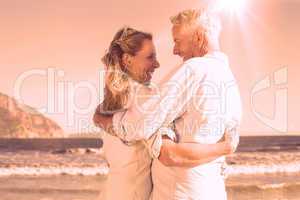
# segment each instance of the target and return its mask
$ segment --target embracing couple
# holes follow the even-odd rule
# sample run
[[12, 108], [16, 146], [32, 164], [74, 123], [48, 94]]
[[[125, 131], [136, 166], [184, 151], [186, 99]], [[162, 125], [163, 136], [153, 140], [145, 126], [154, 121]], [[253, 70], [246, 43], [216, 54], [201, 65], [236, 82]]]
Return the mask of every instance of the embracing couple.
[[174, 44], [174, 54], [180, 56], [183, 60], [182, 64], [171, 69], [169, 74], [162, 78], [161, 84], [154, 85], [150, 82], [154, 72], [160, 65], [156, 58], [155, 48], [151, 34], [126, 27], [118, 31], [115, 35], [106, 54], [102, 60], [106, 67], [104, 101], [98, 106], [94, 115], [94, 123], [108, 132], [103, 136], [103, 143], [104, 152], [110, 168], [105, 190], [99, 199], [113, 200], [227, 200], [224, 180], [225, 156], [234, 152], [238, 144], [239, 138], [237, 131], [241, 118], [241, 105], [239, 91], [233, 75], [230, 69], [227, 56], [219, 50], [219, 37], [221, 26], [217, 18], [204, 10], [185, 10], [171, 18]]

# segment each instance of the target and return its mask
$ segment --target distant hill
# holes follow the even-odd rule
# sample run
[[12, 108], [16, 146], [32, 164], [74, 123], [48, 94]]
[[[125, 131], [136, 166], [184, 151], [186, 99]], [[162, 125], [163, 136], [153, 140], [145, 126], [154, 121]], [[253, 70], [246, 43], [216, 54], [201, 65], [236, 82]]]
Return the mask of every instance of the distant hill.
[[10, 138], [14, 137], [15, 138], [33, 138], [37, 137], [41, 138], [56, 137], [62, 137], [64, 136], [62, 128], [58, 126], [55, 122], [44, 116], [33, 108], [26, 105], [20, 104], [14, 99], [0, 92], [0, 137]]

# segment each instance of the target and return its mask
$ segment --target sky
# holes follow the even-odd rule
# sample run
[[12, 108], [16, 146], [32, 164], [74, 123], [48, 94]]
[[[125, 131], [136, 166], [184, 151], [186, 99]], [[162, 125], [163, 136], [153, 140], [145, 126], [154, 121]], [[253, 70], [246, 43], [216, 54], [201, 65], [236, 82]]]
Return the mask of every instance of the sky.
[[[58, 1], [48, 0], [12, 0], [8, 1], [0, 0], [0, 67], [1, 71], [0, 92], [13, 96], [23, 103], [33, 106], [55, 121], [69, 133], [93, 131], [92, 118], [95, 107], [101, 100], [103, 93], [103, 82], [101, 57], [106, 50], [115, 32], [125, 24], [153, 34], [159, 61], [161, 66], [154, 76], [154, 81], [157, 81], [181, 61], [179, 57], [172, 55], [172, 49], [173, 45], [169, 17], [187, 8], [197, 8], [212, 2], [197, 0], [166, 0], [162, 1], [154, 0], [150, 1], [140, 0], [125, 1], [117, 0], [104, 1], [100, 0], [62, 0]], [[300, 132], [300, 124], [298, 118], [300, 111], [300, 97], [298, 93], [300, 69], [299, 49], [300, 45], [300, 28], [298, 20], [300, 16], [300, 0], [245, 0], [247, 4], [244, 9], [239, 9], [237, 13], [221, 12], [223, 30], [220, 38], [222, 50], [229, 56], [230, 65], [239, 85], [243, 103], [243, 120], [241, 126], [241, 133], [246, 135], [269, 134], [288, 134]]]

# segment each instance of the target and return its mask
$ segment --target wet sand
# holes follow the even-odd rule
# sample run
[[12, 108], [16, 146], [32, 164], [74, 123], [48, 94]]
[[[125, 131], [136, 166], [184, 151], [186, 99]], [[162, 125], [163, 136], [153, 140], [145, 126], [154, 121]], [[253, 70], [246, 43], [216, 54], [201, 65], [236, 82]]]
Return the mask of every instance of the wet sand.
[[[104, 191], [105, 180], [107, 176], [108, 171], [100, 169], [106, 169], [107, 165], [104, 159], [101, 150], [71, 149], [67, 151], [56, 151], [52, 152], [36, 151], [1, 152], [0, 157], [0, 200], [97, 200], [100, 193]], [[229, 168], [235, 172], [244, 167], [248, 169], [247, 174], [231, 172], [226, 180], [227, 191], [229, 200], [295, 200], [300, 200], [300, 171], [293, 173], [257, 173], [257, 167], [261, 167], [265, 170], [271, 169], [275, 166], [282, 167], [281, 171], [289, 171], [284, 167], [299, 163], [300, 159], [300, 152], [289, 151], [287, 152], [267, 152], [245, 153], [237, 153], [227, 158]]]
[[[98, 197], [103, 190], [105, 182], [105, 176], [76, 176], [63, 175], [59, 176], [18, 176], [4, 177], [0, 178], [0, 192], [1, 200], [99, 200]], [[278, 174], [276, 175], [268, 175], [231, 177], [226, 180], [228, 195], [228, 200], [284, 200], [282, 199], [291, 200], [300, 200], [300, 174]]]

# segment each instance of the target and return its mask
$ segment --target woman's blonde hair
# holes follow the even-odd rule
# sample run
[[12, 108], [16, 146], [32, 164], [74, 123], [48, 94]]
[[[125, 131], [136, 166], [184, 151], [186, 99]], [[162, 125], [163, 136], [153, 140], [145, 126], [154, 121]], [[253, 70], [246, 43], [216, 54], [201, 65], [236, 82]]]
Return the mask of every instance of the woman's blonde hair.
[[128, 27], [124, 27], [117, 32], [111, 42], [107, 53], [103, 56], [102, 61], [105, 64], [106, 68], [104, 95], [103, 110], [108, 112], [123, 109], [126, 104], [128, 103], [130, 91], [129, 76], [122, 60], [123, 55], [126, 53], [133, 56], [139, 51], [141, 50], [144, 40], [152, 40], [152, 34], [144, 32]]

